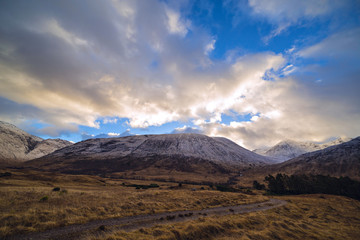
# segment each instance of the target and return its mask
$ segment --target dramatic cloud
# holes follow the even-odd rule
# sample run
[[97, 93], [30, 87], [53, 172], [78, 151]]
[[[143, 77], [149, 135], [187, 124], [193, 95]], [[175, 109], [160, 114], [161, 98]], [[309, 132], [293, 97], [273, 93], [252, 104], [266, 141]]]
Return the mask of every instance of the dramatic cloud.
[[[11, 31], [2, 27], [2, 51], [0, 63], [2, 87], [0, 93], [4, 97], [20, 104], [29, 104], [53, 113], [57, 111], [70, 111], [81, 117], [60, 119], [65, 123], [73, 123], [96, 127], [95, 119], [100, 116], [110, 116], [129, 117], [131, 127], [146, 127], [176, 120], [184, 120], [190, 117], [200, 117], [207, 118], [213, 115], [215, 111], [230, 107], [233, 100], [241, 96], [244, 85], [250, 84], [253, 76], [260, 77], [267, 70], [277, 66], [278, 57], [269, 53], [244, 57], [233, 65], [223, 65], [210, 69], [211, 61], [207, 55], [214, 47], [215, 40], [199, 29], [193, 34], [191, 43], [181, 39], [186, 35], [187, 29], [176, 10], [171, 10], [163, 4], [156, 1], [147, 4], [131, 1], [116, 2], [116, 11], [110, 11], [107, 4], [92, 2], [85, 13], [82, 9], [82, 4], [73, 5], [71, 10], [79, 14], [68, 16], [67, 5], [59, 4], [55, 15], [50, 17], [38, 8], [28, 5], [29, 11], [19, 21], [9, 16], [19, 16], [22, 12], [15, 6], [7, 7], [8, 14], [3, 14], [3, 20], [13, 24]], [[251, 62], [254, 58], [259, 59], [259, 63]]]
[[[173, 132], [201, 132], [228, 137], [250, 148], [272, 144], [285, 138], [304, 140], [323, 140], [332, 136], [345, 135], [352, 137], [360, 132], [357, 122], [360, 122], [359, 100], [359, 28], [338, 31], [315, 44], [281, 51], [260, 47], [258, 51], [244, 51], [243, 55], [235, 54], [231, 58], [222, 57], [216, 58], [217, 50], [226, 52], [224, 56], [235, 49], [227, 49], [213, 30], [221, 27], [221, 23], [215, 23], [209, 28], [190, 18], [191, 1], [155, 1], [115, 0], [111, 1], [87, 1], [57, 2], [29, 1], [5, 1], [0, 9], [0, 118], [18, 125], [33, 133], [57, 137], [61, 135], [80, 132], [79, 125], [100, 129], [101, 124], [118, 124], [118, 119], [126, 118], [129, 128], [147, 128], [177, 121], [179, 128]], [[328, 15], [345, 4], [341, 1], [264, 1], [250, 0], [248, 7], [252, 9], [251, 17], [261, 17], [275, 26], [278, 32], [305, 19], [309, 20]], [[223, 123], [223, 115], [252, 116], [248, 121], [235, 120], [229, 123]], [[205, 4], [209, 17], [216, 9]], [[93, 135], [84, 132], [83, 139], [96, 136], [99, 132]], [[116, 130], [114, 134], [104, 132], [105, 136], [117, 136]], [[119, 136], [130, 134], [127, 130]]]
[[[300, 58], [323, 59], [327, 60], [326, 64], [311, 64], [302, 67], [302, 71], [296, 70], [292, 77], [278, 78], [273, 81], [260, 81], [258, 85], [248, 90], [250, 94], [246, 94], [241, 105], [253, 110], [248, 112], [254, 114], [259, 112], [259, 116], [254, 116], [251, 122], [232, 122], [228, 125], [219, 123], [201, 124], [205, 132], [212, 135], [223, 135], [231, 138], [250, 148], [272, 145], [284, 139], [284, 137], [306, 141], [322, 141], [329, 137], [328, 132], [338, 137], [343, 136], [357, 136], [360, 131], [360, 97], [359, 93], [360, 85], [359, 79], [360, 71], [359, 61], [360, 51], [358, 40], [360, 36], [359, 28], [334, 34], [314, 45], [306, 48], [296, 53]], [[322, 81], [318, 81], [319, 76], [324, 77]], [[245, 111], [237, 109], [240, 113]], [[288, 70], [284, 67], [283, 71]]]

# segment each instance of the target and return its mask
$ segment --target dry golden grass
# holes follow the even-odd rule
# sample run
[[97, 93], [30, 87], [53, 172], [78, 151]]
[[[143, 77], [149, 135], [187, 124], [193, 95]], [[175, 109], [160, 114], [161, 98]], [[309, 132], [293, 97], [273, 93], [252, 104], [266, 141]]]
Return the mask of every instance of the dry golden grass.
[[173, 170], [169, 170], [149, 167], [143, 170], [135, 171], [128, 171], [110, 174], [110, 176], [117, 177], [121, 176], [127, 178], [139, 178], [153, 181], [160, 179], [165, 181], [188, 182], [198, 182], [198, 183], [202, 182], [225, 183], [229, 180], [229, 173], [218, 173], [220, 172], [212, 173], [204, 173], [200, 174], [195, 172], [193, 173], [189, 172], [185, 172]]
[[216, 239], [224, 240], [237, 239], [339, 239], [360, 239], [360, 202], [355, 200], [344, 197], [327, 195], [304, 195], [300, 196], [279, 197], [289, 202], [286, 206], [262, 212], [256, 212], [245, 214], [222, 216], [224, 217], [208, 217], [188, 222], [160, 225], [146, 229], [142, 229], [132, 232], [116, 231], [101, 235], [96, 236], [96, 234], [87, 237], [88, 240], [101, 239], [113, 240], [117, 239]]
[[[24, 232], [39, 231], [55, 227], [78, 223], [82, 223], [97, 219], [102, 219], [135, 215], [183, 210], [192, 210], [220, 206], [226, 206], [266, 201], [267, 197], [260, 195], [249, 195], [238, 193], [227, 193], [211, 190], [207, 186], [203, 186], [206, 190], [199, 190], [201, 186], [184, 185], [180, 188], [176, 188], [177, 184], [156, 182], [160, 187], [145, 190], [122, 186], [122, 183], [131, 184], [149, 184], [154, 182], [130, 180], [125, 181], [88, 176], [77, 176], [24, 171], [13, 171], [12, 177], [0, 179], [0, 237]], [[57, 191], [52, 191], [54, 187], [59, 187], [67, 192]], [[48, 200], [40, 201], [44, 196], [48, 196]], [[198, 191], [191, 191], [195, 187]]]

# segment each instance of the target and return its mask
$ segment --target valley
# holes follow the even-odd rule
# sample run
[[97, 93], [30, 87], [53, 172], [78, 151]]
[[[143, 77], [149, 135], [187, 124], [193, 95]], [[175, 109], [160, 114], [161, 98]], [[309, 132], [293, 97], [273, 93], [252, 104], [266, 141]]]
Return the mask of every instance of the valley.
[[360, 0], [216, 0], [106, 0], [48, 1], [4, 0], [0, 7], [0, 240], [360, 240]]
[[[350, 198], [321, 194], [290, 196], [266, 196], [264, 191], [260, 191], [248, 188], [238, 192], [224, 192], [216, 190], [215, 186], [183, 184], [135, 180], [115, 179], [84, 175], [53, 174], [23, 170], [6, 170], [11, 171], [11, 176], [1, 177], [0, 188], [0, 207], [1, 211], [0, 228], [1, 238], [8, 239], [27, 239], [25, 236], [37, 236], [44, 239], [49, 239], [42, 232], [53, 229], [61, 229], [67, 226], [89, 226], [74, 235], [69, 232], [65, 239], [82, 239], [86, 240], [105, 239], [252, 239], [309, 239], [356, 239], [360, 234], [360, 202]], [[236, 212], [235, 206], [245, 206], [250, 203], [259, 206], [267, 206], [271, 208], [272, 204], [266, 204], [271, 198], [287, 201], [285, 205], [262, 211], [254, 211], [249, 208], [247, 213]], [[106, 224], [113, 219], [132, 216], [156, 216], [157, 221], [146, 222], [146, 218], [137, 223], [125, 224], [121, 221], [117, 224]], [[202, 209], [215, 209], [223, 206], [226, 211], [224, 215], [214, 215], [208, 212], [198, 211]], [[144, 189], [138, 189], [134, 186], [146, 186], [151, 184], [159, 187]], [[89, 224], [96, 219], [97, 224]], [[34, 235], [31, 232], [40, 232]]]
[[[7, 156], [0, 170], [0, 237], [6, 239], [146, 239], [299, 239], [307, 238], [318, 239], [353, 239], [360, 236], [360, 203], [357, 199], [358, 193], [342, 193], [341, 189], [334, 194], [352, 196], [356, 199], [325, 194], [326, 186], [337, 179], [312, 177], [313, 181], [324, 180], [312, 194], [288, 195], [276, 195], [277, 184], [283, 186], [289, 178], [304, 182], [307, 178], [292, 178], [288, 176], [281, 176], [283, 182], [274, 180], [271, 187], [265, 178], [270, 174], [282, 173], [300, 175], [322, 174], [337, 177], [350, 177], [355, 180], [359, 180], [360, 138], [304, 154], [279, 164], [271, 157], [262, 156], [248, 150], [225, 138], [210, 137], [199, 134], [168, 134], [89, 139], [75, 144], [68, 143], [64, 146], [47, 144], [53, 140], [37, 139], [12, 125], [2, 124], [2, 144], [11, 143], [29, 152], [29, 139], [36, 139], [36, 143], [30, 152], [37, 151], [42, 153], [37, 157], [27, 160], [32, 155], [24, 154], [21, 161], [15, 154], [11, 159], [12, 148], [2, 148], [1, 156]], [[292, 185], [297, 181], [289, 182], [285, 189], [287, 194], [303, 189]], [[342, 183], [359, 184], [345, 179]]]

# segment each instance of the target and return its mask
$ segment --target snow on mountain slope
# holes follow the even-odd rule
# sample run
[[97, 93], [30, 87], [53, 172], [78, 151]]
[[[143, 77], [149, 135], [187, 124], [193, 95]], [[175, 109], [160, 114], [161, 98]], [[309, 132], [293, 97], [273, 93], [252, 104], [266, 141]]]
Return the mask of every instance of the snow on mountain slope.
[[3, 162], [19, 162], [28, 160], [40, 157], [48, 154], [60, 148], [68, 146], [73, 144], [67, 141], [59, 139], [52, 139], [44, 140], [41, 138], [32, 135], [22, 130], [11, 124], [1, 121], [0, 122], [0, 160]]
[[348, 176], [355, 179], [360, 179], [360, 136], [350, 141], [336, 145], [320, 150], [304, 154], [280, 164], [274, 165], [270, 167], [276, 170], [275, 172], [284, 172], [290, 174], [318, 174], [336, 176]]
[[53, 152], [59, 149], [72, 145], [72, 143], [68, 141], [60, 139], [47, 139], [38, 143], [33, 150], [26, 155], [28, 158], [29, 159], [33, 159], [41, 157]]
[[[181, 171], [193, 171], [194, 168], [198, 169], [217, 168], [248, 167], [262, 165], [269, 163], [268, 158], [256, 154], [241, 147], [228, 139], [220, 138], [214, 138], [198, 134], [165, 134], [163, 135], [143, 135], [118, 138], [94, 139], [90, 139], [56, 151], [53, 153], [38, 159], [29, 162], [29, 165], [40, 167], [45, 166], [51, 169], [64, 169], [64, 171], [77, 169], [83, 172], [86, 167], [91, 172], [101, 169], [104, 171], [121, 171], [125, 169], [142, 169], [155, 166], [158, 168], [177, 169], [181, 166]], [[90, 164], [94, 167], [89, 168]]]
[[274, 146], [270, 148], [264, 149], [257, 149], [252, 151], [259, 154], [265, 156], [269, 157], [276, 161], [281, 162], [285, 161], [298, 156], [302, 154], [319, 150], [351, 140], [350, 138], [340, 138], [333, 141], [326, 143], [322, 144], [318, 144], [310, 142], [299, 142], [291, 140], [287, 140], [280, 142]]

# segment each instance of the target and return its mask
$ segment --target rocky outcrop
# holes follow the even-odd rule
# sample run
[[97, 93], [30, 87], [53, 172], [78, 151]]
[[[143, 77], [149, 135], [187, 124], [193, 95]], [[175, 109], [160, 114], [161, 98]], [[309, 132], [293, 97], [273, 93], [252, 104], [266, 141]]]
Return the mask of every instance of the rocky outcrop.
[[17, 162], [21, 162], [41, 157], [61, 148], [72, 145], [72, 143], [64, 140], [58, 139], [49, 139], [45, 140], [36, 136], [30, 134], [22, 130], [11, 124], [1, 121], [0, 122], [0, 161], [8, 163]]

